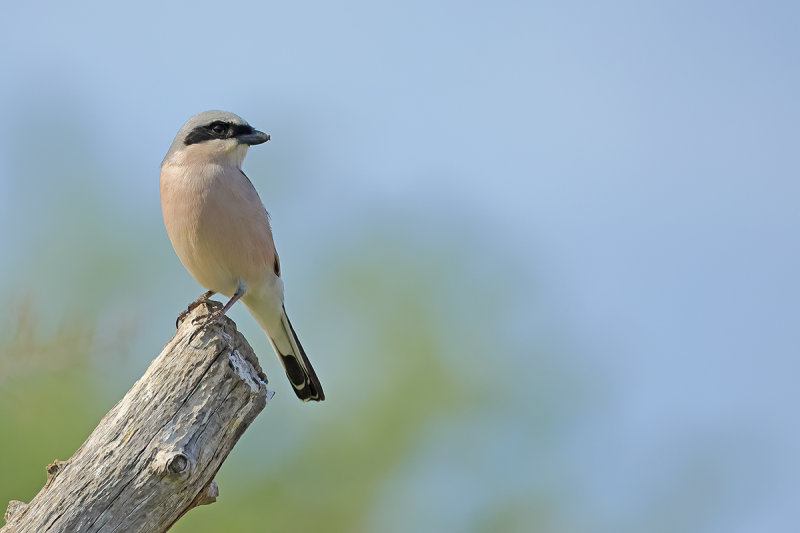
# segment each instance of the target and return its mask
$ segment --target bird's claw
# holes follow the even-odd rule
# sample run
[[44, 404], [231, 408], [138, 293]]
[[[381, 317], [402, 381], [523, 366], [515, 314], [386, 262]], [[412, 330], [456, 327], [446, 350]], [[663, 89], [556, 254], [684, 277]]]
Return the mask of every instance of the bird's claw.
[[182, 312], [177, 316], [176, 321], [176, 328], [178, 328], [183, 320], [198, 306], [203, 303], [207, 302], [210, 297], [214, 294], [214, 291], [207, 291], [188, 305], [187, 309]]

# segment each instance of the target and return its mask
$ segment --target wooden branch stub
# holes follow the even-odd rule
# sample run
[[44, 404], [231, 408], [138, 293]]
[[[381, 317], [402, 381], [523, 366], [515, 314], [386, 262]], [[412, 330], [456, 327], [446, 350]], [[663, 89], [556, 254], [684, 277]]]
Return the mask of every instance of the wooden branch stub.
[[219, 490], [218, 486], [215, 481], [212, 480], [196, 497], [193, 501], [191, 507], [203, 505], [207, 505], [215, 502], [219, 494]]
[[219, 492], [213, 478], [241, 435], [273, 395], [252, 349], [227, 316], [204, 329], [200, 325], [204, 317], [220, 306], [218, 302], [206, 301], [194, 307], [179, 325], [179, 329], [144, 374], [104, 418], [68, 461], [55, 461], [47, 467], [48, 478], [44, 486], [28, 505], [15, 500], [10, 502], [5, 514], [6, 522], [0, 533], [79, 532], [164, 532], [190, 508], [214, 502]]
[[27, 505], [26, 503], [18, 500], [11, 500], [8, 504], [7, 508], [4, 514], [4, 518], [7, 523], [10, 519]]

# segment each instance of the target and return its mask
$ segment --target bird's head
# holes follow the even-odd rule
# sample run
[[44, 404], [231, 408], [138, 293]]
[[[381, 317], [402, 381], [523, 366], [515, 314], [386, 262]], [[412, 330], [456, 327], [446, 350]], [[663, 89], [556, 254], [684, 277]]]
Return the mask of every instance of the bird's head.
[[179, 164], [193, 161], [235, 165], [240, 167], [249, 146], [264, 143], [270, 139], [269, 135], [255, 129], [239, 116], [225, 111], [212, 110], [200, 113], [189, 118], [179, 130], [162, 164], [172, 163]]

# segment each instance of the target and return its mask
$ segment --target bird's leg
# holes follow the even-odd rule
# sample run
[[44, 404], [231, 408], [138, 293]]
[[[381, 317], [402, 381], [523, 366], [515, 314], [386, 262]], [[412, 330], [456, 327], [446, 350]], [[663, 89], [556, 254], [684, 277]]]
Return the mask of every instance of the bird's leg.
[[206, 301], [215, 294], [215, 291], [208, 290], [188, 305], [187, 309], [179, 314], [176, 319], [176, 329], [180, 324], [190, 312], [202, 303]]
[[246, 285], [243, 280], [238, 280], [237, 287], [235, 292], [228, 302], [220, 309], [211, 313], [203, 323], [202, 328], [207, 327], [216, 321], [221, 316], [225, 315], [230, 308], [243, 296], [246, 290]]

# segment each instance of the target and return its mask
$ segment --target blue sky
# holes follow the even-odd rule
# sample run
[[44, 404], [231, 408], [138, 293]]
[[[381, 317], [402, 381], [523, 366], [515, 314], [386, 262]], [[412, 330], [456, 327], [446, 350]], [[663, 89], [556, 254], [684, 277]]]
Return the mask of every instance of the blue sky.
[[[546, 322], [558, 324], [572, 347], [573, 366], [603, 383], [605, 407], [574, 430], [593, 453], [569, 446], [564, 452], [597, 515], [624, 516], [627, 508], [656, 504], [639, 501], [653, 479], [670, 476], [670, 458], [683, 453], [731, 456], [721, 477], [727, 484], [716, 514], [697, 531], [768, 531], [793, 525], [795, 497], [800, 487], [800, 435], [796, 421], [800, 290], [798, 127], [800, 123], [800, 8], [793, 2], [643, 2], [482, 2], [412, 2], [114, 3], [15, 3], [6, 7], [0, 40], [4, 82], [0, 87], [6, 127], [0, 129], [0, 273], [18, 277], [15, 257], [28, 253], [30, 243], [59, 226], [20, 225], [37, 194], [57, 194], [18, 174], [32, 153], [81, 161], [85, 149], [109, 177], [93, 182], [109, 210], [146, 229], [160, 225], [157, 185], [158, 165], [179, 126], [189, 116], [208, 107], [232, 110], [273, 136], [266, 150], [252, 151], [245, 165], [278, 169], [274, 181], [258, 185], [286, 202], [268, 207], [284, 231], [278, 246], [303, 258], [303, 238], [324, 247], [333, 233], [369, 226], [364, 213], [391, 214], [409, 222], [408, 233], [476, 245], [474, 264], [487, 268], [479, 283], [515, 286], [508, 332], [523, 337], [537, 318], [532, 301], [546, 301]], [[182, 292], [196, 290], [182, 270], [166, 268]], [[700, 451], [706, 439], [730, 446]], [[414, 214], [433, 227], [417, 227]]]

